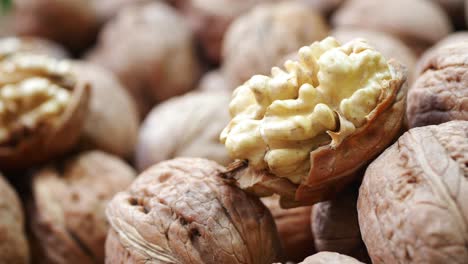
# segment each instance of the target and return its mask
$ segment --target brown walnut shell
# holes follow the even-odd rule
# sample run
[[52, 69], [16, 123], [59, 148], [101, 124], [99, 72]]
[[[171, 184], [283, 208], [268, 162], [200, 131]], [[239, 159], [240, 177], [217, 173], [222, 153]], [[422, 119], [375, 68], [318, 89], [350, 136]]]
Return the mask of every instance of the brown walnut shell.
[[261, 200], [270, 211], [274, 219], [281, 241], [285, 258], [289, 261], [300, 261], [311, 254], [315, 253], [314, 242], [314, 238], [311, 227], [311, 206], [307, 206], [288, 209], [281, 208], [279, 204], [279, 197], [277, 196], [263, 197]]
[[72, 65], [72, 70], [77, 76], [79, 82], [90, 84], [91, 90], [91, 94], [88, 113], [85, 119], [80, 145], [81, 149], [98, 149], [125, 158], [131, 158], [134, 152], [138, 134], [139, 120], [137, 109], [132, 98], [127, 91], [111, 72], [99, 66], [88, 63], [76, 61]]
[[320, 252], [318, 253], [313, 255], [306, 258], [303, 262], [299, 263], [300, 264], [361, 264], [363, 263], [351, 257], [337, 253], [333, 252]]
[[417, 71], [420, 75], [415, 81], [408, 93], [407, 110], [408, 123], [410, 128], [414, 127], [438, 124], [453, 120], [468, 120], [468, 42], [454, 42], [456, 43], [441, 45], [430, 50], [423, 56], [419, 62]]
[[337, 12], [333, 16], [332, 21], [334, 26], [342, 28], [344, 27], [370, 29], [383, 32], [389, 33], [400, 39], [413, 49], [416, 55], [420, 55], [425, 50], [447, 35], [453, 30], [449, 18], [439, 5], [430, 1], [422, 0], [413, 0], [409, 1], [403, 0], [381, 1], [355, 0], [350, 0], [345, 2]]
[[328, 251], [335, 252], [353, 257], [359, 260], [367, 263], [370, 261], [364, 244], [362, 240], [359, 227], [357, 211], [358, 185], [354, 184], [331, 200], [318, 203], [313, 206], [311, 220], [315, 243], [315, 247], [317, 251]]
[[92, 6], [92, 0], [15, 0], [13, 2], [14, 30], [17, 35], [28, 36], [36, 36], [50, 39], [62, 44], [74, 52], [81, 51], [91, 44], [97, 32], [97, 19]]
[[129, 91], [135, 100], [141, 116], [145, 115], [155, 104], [163, 101], [173, 96], [183, 94], [194, 87], [199, 75], [200, 70], [195, 51], [192, 33], [182, 17], [172, 8], [164, 3], [156, 2], [151, 2], [146, 4], [137, 4], [126, 7], [113, 19], [105, 25], [99, 37], [98, 44], [90, 53], [88, 59], [93, 62], [111, 70], [119, 79]]
[[28, 245], [24, 231], [24, 219], [22, 207], [19, 199], [16, 193], [3, 176], [0, 173], [0, 194], [1, 192], [0, 201], [0, 263], [17, 264], [25, 264], [29, 263], [29, 252]]
[[300, 184], [295, 184], [284, 178], [277, 177], [267, 171], [256, 171], [249, 167], [246, 161], [239, 161], [232, 164], [219, 176], [229, 180], [235, 180], [239, 187], [260, 196], [267, 196], [276, 193], [281, 196], [280, 203], [283, 208], [289, 208], [304, 205], [310, 205], [333, 198], [343, 188], [357, 177], [356, 171], [365, 166], [385, 149], [396, 137], [400, 133], [405, 113], [406, 91], [406, 69], [395, 60], [389, 60], [390, 67], [395, 74], [395, 78], [389, 83], [388, 93], [370, 114], [365, 125], [357, 129], [354, 133], [347, 137], [339, 144], [335, 146], [328, 144], [315, 149], [310, 152], [310, 162], [311, 166], [308, 176], [302, 179]]
[[229, 104], [230, 96], [226, 93], [209, 93], [190, 93], [183, 96], [173, 98], [162, 103], [155, 107], [148, 115], [141, 127], [136, 150], [136, 164], [139, 170], [142, 171], [150, 166], [162, 161], [178, 157], [198, 157], [213, 160], [221, 164], [226, 165], [232, 161], [223, 145], [219, 141], [219, 135], [226, 124], [230, 119], [228, 111], [225, 106]]
[[245, 82], [252, 76], [256, 74], [268, 74], [272, 66], [289, 53], [296, 51], [302, 46], [309, 45], [313, 42], [325, 38], [328, 34], [328, 27], [321, 15], [303, 3], [286, 1], [286, 2], [262, 4], [257, 6], [248, 12], [236, 19], [230, 26], [225, 36], [223, 43], [223, 72], [230, 81], [236, 86]]
[[[0, 168], [6, 170], [11, 170], [26, 169], [31, 166], [45, 162], [66, 152], [73, 148], [79, 139], [84, 121], [87, 113], [90, 94], [90, 88], [88, 84], [78, 82], [73, 74], [69, 71], [56, 70], [62, 68], [64, 61], [60, 61], [41, 55], [37, 55], [19, 53], [15, 54], [1, 54], [5, 57], [0, 62], [0, 90], [13, 82], [17, 82], [26, 81], [38, 77], [45, 79], [54, 85], [60, 86], [70, 93], [70, 99], [62, 113], [51, 122], [42, 123], [35, 127], [30, 128], [20, 122], [10, 133], [10, 140], [0, 143]], [[54, 69], [50, 71], [50, 67]]]
[[103, 263], [105, 240], [109, 226], [105, 214], [105, 207], [114, 194], [128, 187], [135, 176], [135, 171], [117, 157], [98, 151], [83, 153], [58, 165], [46, 167], [34, 175], [32, 185], [33, 199], [29, 205], [30, 219], [30, 225], [38, 252], [34, 259], [40, 259], [44, 262], [61, 264], [70, 263], [82, 264]]
[[202, 264], [245, 263], [273, 263], [281, 253], [280, 244], [272, 216], [260, 200], [221, 180], [217, 174], [225, 168], [211, 161], [195, 158], [179, 158], [173, 160], [162, 162], [150, 168], [141, 174], [126, 191], [118, 193], [109, 204], [107, 208], [107, 216], [112, 226], [106, 244], [106, 263], [112, 264], [125, 263], [198, 263]]
[[358, 198], [358, 214], [361, 233], [373, 263], [468, 263], [468, 166], [468, 121], [452, 121], [443, 124], [410, 129], [394, 144], [383, 153], [367, 168]]

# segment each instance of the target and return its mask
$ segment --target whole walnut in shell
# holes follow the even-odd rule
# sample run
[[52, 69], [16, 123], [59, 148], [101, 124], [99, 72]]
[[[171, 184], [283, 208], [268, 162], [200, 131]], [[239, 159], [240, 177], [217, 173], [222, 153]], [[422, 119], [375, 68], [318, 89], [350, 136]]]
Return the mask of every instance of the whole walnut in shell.
[[37, 55], [22, 53], [6, 53], [0, 53], [0, 168], [5, 170], [22, 169], [44, 162], [68, 151], [77, 143], [88, 108], [89, 92], [89, 85], [78, 82], [73, 74], [67, 61], [59, 60], [43, 55]]
[[428, 51], [421, 59], [418, 64], [418, 69], [420, 76], [416, 79], [408, 93], [407, 106], [407, 115], [409, 127], [415, 127], [442, 123], [452, 120], [468, 120], [468, 42], [456, 42], [453, 44], [442, 45]]
[[315, 243], [315, 247], [317, 251], [329, 251], [347, 255], [368, 263], [369, 259], [365, 246], [362, 240], [359, 227], [357, 211], [358, 185], [353, 184], [332, 200], [318, 203], [313, 206], [311, 220]]
[[383, 56], [388, 59], [394, 58], [401, 62], [408, 70], [408, 76], [412, 77], [411, 76], [417, 62], [417, 58], [413, 51], [403, 42], [397, 38], [387, 33], [370, 30], [363, 29], [343, 28], [336, 28], [329, 34], [334, 37], [339, 41], [343, 43], [348, 42], [356, 38], [362, 38], [364, 39], [377, 50], [382, 53]]
[[306, 258], [303, 262], [299, 263], [300, 264], [361, 264], [363, 263], [351, 257], [337, 253], [333, 252], [320, 252], [318, 253], [313, 255]]
[[30, 36], [36, 36], [53, 40], [65, 46], [75, 52], [81, 51], [89, 45], [93, 40], [97, 31], [97, 19], [92, 4], [92, 0], [14, 0], [13, 3], [14, 30], [17, 35]]
[[152, 165], [162, 161], [182, 156], [189, 157], [198, 157], [210, 159], [225, 165], [232, 161], [223, 145], [219, 141], [219, 135], [228, 121], [229, 123], [229, 114], [225, 106], [229, 104], [230, 95], [226, 93], [216, 93], [190, 93], [183, 96], [173, 98], [162, 103], [155, 107], [149, 114], [143, 123], [141, 127], [136, 150], [136, 164], [139, 170], [141, 171]]
[[81, 148], [88, 149], [99, 149], [112, 154], [125, 158], [129, 158], [133, 155], [138, 135], [139, 119], [137, 110], [134, 101], [127, 91], [111, 72], [99, 66], [88, 63], [76, 61], [72, 63], [72, 70], [76, 75], [80, 83], [89, 83], [91, 88], [91, 94], [88, 113], [85, 119], [84, 126], [80, 143]]
[[286, 1], [284, 2], [258, 5], [250, 11], [239, 17], [231, 24], [225, 36], [223, 43], [223, 71], [234, 85], [238, 85], [249, 79], [253, 74], [267, 74], [270, 69], [279, 59], [303, 46], [326, 37], [328, 33], [328, 27], [324, 19], [315, 11], [303, 3]]
[[346, 27], [368, 29], [389, 33], [399, 38], [409, 46], [418, 55], [444, 37], [452, 31], [452, 27], [449, 18], [439, 5], [430, 1], [424, 0], [394, 0], [390, 1], [380, 0], [371, 1], [367, 0], [350, 0], [345, 2], [339, 10], [333, 16], [332, 21], [335, 26], [341, 28]]
[[63, 59], [69, 57], [65, 49], [58, 44], [46, 39], [43, 39], [35, 37], [6, 37], [4, 38], [0, 38], [0, 53], [3, 54], [21, 52], [39, 54], [47, 55], [59, 59]]
[[113, 71], [137, 102], [137, 106], [141, 115], [145, 114], [157, 103], [179, 94], [186, 92], [194, 87], [200, 71], [196, 56], [192, 39], [192, 33], [182, 17], [171, 7], [163, 3], [152, 2], [147, 4], [133, 5], [123, 9], [113, 20], [106, 24], [99, 38], [98, 43], [89, 56], [89, 60]]
[[277, 1], [279, 0], [176, 0], [176, 5], [186, 16], [195, 34], [201, 45], [206, 56], [213, 62], [217, 63], [221, 61], [221, 48], [224, 35], [228, 27], [235, 18], [249, 10], [256, 5], [261, 3]]
[[277, 67], [273, 67], [271, 76], [256, 75], [235, 90], [229, 107], [232, 118], [220, 137], [232, 158], [243, 161], [231, 165], [223, 176], [235, 180], [240, 187], [261, 196], [267, 196], [277, 192], [281, 197], [281, 206], [286, 207], [315, 203], [330, 198], [344, 186], [355, 178], [354, 173], [381, 152], [399, 134], [405, 110], [405, 89], [406, 72], [399, 63], [393, 60], [387, 62], [381, 54], [360, 38], [342, 45], [331, 37], [299, 49], [299, 61], [286, 61], [284, 70]]
[[468, 121], [452, 121], [444, 124], [414, 128], [405, 133], [402, 137], [375, 160], [367, 169], [360, 190], [358, 202], [358, 215], [362, 236], [373, 263], [467, 263], [468, 257], [467, 239], [468, 235]]
[[223, 74], [220, 70], [212, 70], [212, 71], [205, 73], [201, 79], [200, 79], [197, 90], [205, 92], [215, 92], [226, 91], [230, 93], [236, 88]]
[[62, 163], [44, 168], [34, 175], [32, 185], [33, 198], [29, 205], [30, 216], [29, 221], [39, 255], [34, 257], [46, 263], [70, 264], [104, 263], [104, 249], [106, 236], [109, 226], [105, 214], [105, 207], [113, 195], [129, 186], [135, 176], [133, 169], [116, 157], [99, 151], [85, 152]]
[[106, 263], [139, 263], [143, 262], [162, 263], [218, 263], [272, 263], [278, 258], [281, 251], [275, 225], [270, 213], [258, 199], [223, 181], [218, 175], [224, 168], [212, 161], [196, 158], [179, 158], [173, 160], [162, 162], [150, 168], [141, 174], [126, 191], [118, 193], [109, 204], [107, 208], [107, 216], [112, 226], [106, 244]]
[[27, 241], [24, 232], [24, 219], [22, 207], [19, 199], [16, 193], [3, 176], [0, 173], [0, 194], [1, 192], [0, 201], [0, 263], [17, 264], [25, 264], [29, 263], [29, 253]]
[[300, 261], [311, 254], [315, 253], [314, 239], [311, 227], [311, 206], [306, 206], [288, 209], [281, 208], [279, 204], [279, 196], [263, 197], [261, 200], [270, 211], [275, 221], [278, 232], [286, 259], [290, 261]]

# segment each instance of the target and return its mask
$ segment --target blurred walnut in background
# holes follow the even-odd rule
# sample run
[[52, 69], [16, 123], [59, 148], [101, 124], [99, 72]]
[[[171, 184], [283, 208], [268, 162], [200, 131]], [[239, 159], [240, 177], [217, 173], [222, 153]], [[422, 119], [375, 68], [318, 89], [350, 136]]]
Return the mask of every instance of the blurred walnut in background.
[[13, 0], [13, 22], [14, 32], [19, 35], [34, 36], [50, 39], [62, 44], [74, 52], [78, 52], [82, 51], [90, 45], [93, 41], [98, 28], [97, 18], [92, 5], [92, 0]]
[[213, 70], [204, 74], [200, 80], [198, 84], [197, 90], [205, 92], [226, 92], [230, 94], [231, 94], [234, 89], [236, 88], [226, 77], [220, 70]]
[[270, 211], [272, 215], [276, 225], [283, 249], [285, 259], [289, 261], [300, 261], [311, 254], [315, 253], [314, 240], [311, 225], [311, 206], [307, 206], [288, 209], [281, 208], [279, 202], [279, 196], [263, 197], [261, 200]]
[[90, 0], [94, 8], [94, 12], [96, 13], [98, 20], [100, 24], [104, 24], [118, 14], [120, 10], [126, 7], [152, 1], [163, 1], [161, 0]]
[[467, 263], [468, 255], [467, 239], [468, 235], [468, 166], [468, 121], [453, 121], [443, 124], [410, 129], [394, 144], [368, 166], [360, 189], [358, 203], [358, 214], [361, 233], [373, 263], [426, 263], [430, 264], [453, 263]]
[[199, 67], [195, 53], [191, 31], [181, 16], [172, 8], [164, 3], [152, 2], [147, 4], [133, 5], [121, 10], [119, 14], [105, 26], [99, 38], [98, 44], [89, 55], [89, 60], [113, 71], [134, 98], [140, 113], [142, 117], [157, 103], [179, 94], [186, 92], [194, 87], [199, 75]]
[[421, 59], [418, 64], [417, 72], [418, 76], [408, 93], [407, 106], [407, 115], [409, 126], [414, 127], [438, 124], [453, 120], [468, 120], [468, 41], [449, 44], [440, 45], [428, 51]]
[[141, 127], [138, 142], [136, 153], [136, 164], [139, 170], [141, 171], [154, 164], [159, 162], [181, 156], [190, 157], [201, 157], [210, 159], [222, 164], [226, 165], [231, 161], [224, 146], [219, 141], [219, 135], [224, 127], [229, 121], [229, 114], [226, 106], [229, 104], [230, 94], [221, 92], [215, 92], [211, 93], [190, 93], [183, 96], [173, 98], [162, 103], [154, 108], [148, 115]]
[[225, 36], [223, 43], [223, 72], [230, 81], [236, 86], [241, 84], [246, 81], [255, 74], [269, 74], [270, 68], [276, 64], [281, 58], [305, 45], [309, 45], [313, 42], [325, 38], [328, 34], [328, 27], [321, 15], [303, 3], [286, 1], [279, 3], [258, 5], [253, 9], [236, 19], [230, 26]]
[[84, 127], [79, 145], [81, 149], [99, 149], [124, 158], [131, 158], [134, 152], [138, 134], [139, 120], [137, 109], [133, 100], [127, 91], [110, 71], [99, 66], [84, 62], [78, 61], [72, 62], [72, 70], [76, 75], [80, 83], [88, 83], [91, 88], [91, 92], [89, 109], [85, 119]]
[[357, 207], [356, 207], [358, 195], [359, 184], [352, 184], [349, 188], [338, 194], [336, 198], [332, 200], [319, 203], [314, 205], [312, 211], [311, 224], [315, 242], [315, 247], [317, 251], [330, 251], [351, 256], [366, 263], [370, 262], [365, 246], [362, 240], [358, 222]]
[[452, 28], [449, 18], [439, 5], [430, 1], [424, 0], [393, 0], [389, 1], [383, 0], [347, 0], [333, 16], [333, 25], [340, 28], [346, 27], [368, 29], [389, 33], [399, 38], [409, 46], [418, 55], [451, 32]]
[[126, 188], [133, 180], [135, 176], [133, 169], [116, 157], [99, 151], [93, 151], [83, 153], [59, 164], [43, 168], [33, 176], [32, 189], [32, 199], [29, 205], [29, 224], [34, 237], [33, 246], [37, 255], [33, 258], [45, 263], [66, 264], [91, 264], [104, 262], [104, 248], [108, 225], [105, 215], [105, 207], [114, 194]]
[[313, 8], [318, 11], [323, 15], [327, 17], [333, 13], [342, 3], [346, 1], [347, 0], [300, 0], [303, 2], [307, 4]]
[[28, 264], [30, 259], [28, 245], [24, 231], [24, 222], [23, 209], [19, 199], [15, 191], [0, 173], [0, 194], [1, 192], [0, 201], [0, 263], [11, 264]]
[[454, 25], [457, 29], [460, 29], [465, 27], [465, 23], [464, 10], [465, 0], [430, 0], [437, 3], [446, 11], [446, 12]]
[[234, 264], [238, 263], [255, 264], [269, 264], [279, 259], [281, 252], [280, 244], [273, 219], [270, 213], [260, 200], [223, 181], [218, 175], [224, 168], [212, 161], [196, 158], [180, 158], [162, 162], [142, 173], [127, 190], [117, 194], [107, 207], [107, 217], [112, 226], [106, 242], [106, 263], [175, 263]]

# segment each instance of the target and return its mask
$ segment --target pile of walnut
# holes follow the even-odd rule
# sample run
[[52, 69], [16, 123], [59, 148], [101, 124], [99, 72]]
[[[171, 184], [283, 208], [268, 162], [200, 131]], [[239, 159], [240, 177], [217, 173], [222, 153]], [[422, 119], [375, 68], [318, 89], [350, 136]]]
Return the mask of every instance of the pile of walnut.
[[468, 31], [450, 32], [468, 27], [463, 11], [468, 12], [468, 0], [394, 0], [390, 1], [342, 0], [14, 0], [0, 3], [0, 263], [98, 264], [151, 263], [244, 264], [449, 263], [468, 264]]

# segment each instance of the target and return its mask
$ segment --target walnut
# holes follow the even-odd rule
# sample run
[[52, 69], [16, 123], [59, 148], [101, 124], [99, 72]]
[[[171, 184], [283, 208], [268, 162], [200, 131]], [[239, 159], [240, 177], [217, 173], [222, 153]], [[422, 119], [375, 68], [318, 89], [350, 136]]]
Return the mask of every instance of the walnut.
[[13, 188], [8, 183], [1, 174], [0, 177], [0, 194], [1, 192], [0, 201], [0, 263], [17, 264], [25, 264], [29, 263], [29, 251], [23, 227], [24, 223], [24, 218], [21, 204], [17, 195]]
[[65, 49], [60, 46], [60, 45], [48, 40], [35, 37], [6, 37], [0, 39], [0, 54], [9, 54], [19, 52], [23, 52], [30, 53], [47, 55], [59, 59], [65, 59], [69, 56]]
[[6, 52], [0, 54], [0, 169], [24, 169], [30, 166], [46, 161], [71, 149], [79, 138], [83, 121], [85, 117], [88, 105], [89, 89], [87, 85], [78, 83], [71, 72], [69, 63], [51, 58], [44, 55], [36, 55], [21, 53], [10, 53]]
[[457, 42], [453, 44], [443, 45], [429, 51], [422, 57], [418, 65], [418, 69], [420, 75], [413, 84], [408, 93], [407, 112], [409, 127], [413, 127], [437, 124], [453, 120], [468, 120], [468, 76], [466, 72], [468, 69], [468, 42]]
[[191, 157], [199, 157], [212, 159], [222, 164], [227, 164], [232, 161], [224, 147], [219, 141], [219, 135], [226, 123], [229, 122], [229, 114], [225, 106], [229, 103], [230, 96], [225, 93], [190, 93], [183, 96], [174, 98], [164, 102], [153, 109], [144, 121], [140, 130], [136, 153], [136, 164], [140, 171], [158, 162], [182, 156]]
[[277, 67], [272, 68], [272, 77], [256, 75], [235, 90], [230, 105], [231, 121], [223, 131], [220, 137], [232, 158], [248, 161], [248, 168], [243, 161], [234, 164], [221, 176], [235, 179], [240, 187], [263, 197], [276, 193], [280, 194], [283, 208], [303, 204], [312, 204], [330, 197], [343, 186], [354, 179], [354, 172], [371, 160], [388, 145], [399, 132], [404, 114], [406, 72], [397, 61], [387, 62], [383, 56], [363, 40], [357, 39], [342, 45], [331, 37], [299, 49], [299, 61], [286, 61], [284, 70]]
[[307, 206], [288, 209], [281, 208], [279, 204], [279, 197], [275, 195], [270, 197], [265, 197], [261, 199], [264, 204], [270, 211], [274, 219], [278, 231], [285, 256], [286, 259], [290, 261], [299, 261], [312, 254], [315, 253], [313, 234], [311, 228], [311, 206]]
[[97, 31], [97, 19], [91, 4], [91, 0], [15, 0], [12, 7], [14, 20], [13, 24], [15, 33], [19, 35], [37, 36], [53, 40], [67, 47], [76, 52], [81, 51], [91, 44]]
[[345, 0], [301, 0], [318, 11], [325, 16], [328, 16], [332, 14]]
[[455, 32], [447, 36], [438, 42], [433, 46], [425, 53], [430, 53], [430, 49], [431, 50], [450, 44], [453, 44], [459, 42], [467, 42], [468, 40], [468, 31], [457, 31], [459, 32]]
[[363, 263], [351, 257], [333, 252], [320, 252], [316, 254], [311, 256], [310, 256], [300, 263], [298, 264], [358, 264]]
[[312, 9], [303, 4], [288, 1], [280, 3], [259, 5], [235, 20], [231, 25], [226, 33], [223, 44], [223, 70], [227, 77], [232, 81], [233, 85], [238, 85], [249, 79], [253, 74], [267, 74], [269, 70], [279, 59], [303, 46], [326, 37], [328, 33], [328, 28], [324, 19]]
[[269, 212], [258, 199], [225, 182], [216, 175], [225, 168], [211, 161], [197, 158], [180, 158], [162, 162], [150, 168], [140, 175], [126, 191], [118, 193], [109, 204], [107, 208], [107, 216], [112, 226], [106, 244], [106, 263], [140, 263], [144, 262], [159, 263], [271, 263], [276, 260], [281, 251], [274, 222]]
[[236, 87], [224, 76], [220, 70], [213, 70], [209, 72], [205, 74], [204, 74], [199, 83], [198, 86], [197, 90], [205, 92], [215, 92], [226, 91], [231, 93]]
[[76, 61], [72, 63], [72, 70], [76, 75], [79, 82], [91, 84], [91, 94], [89, 110], [85, 120], [81, 141], [80, 142], [81, 148], [88, 149], [99, 149], [112, 154], [125, 158], [132, 158], [138, 135], [139, 121], [137, 109], [131, 97], [112, 73], [106, 69], [89, 63], [81, 62]]
[[98, 44], [88, 57], [89, 60], [113, 71], [135, 99], [141, 115], [145, 115], [155, 104], [176, 95], [186, 92], [194, 87], [200, 71], [193, 44], [191, 31], [181, 16], [171, 7], [159, 2], [153, 2], [148, 4], [132, 5], [122, 10], [118, 15], [105, 26], [99, 38]]
[[185, 14], [202, 47], [205, 54], [212, 62], [217, 63], [221, 62], [221, 48], [224, 35], [228, 27], [235, 18], [249, 10], [256, 5], [260, 3], [279, 1], [280, 0], [176, 0], [176, 6], [178, 6], [183, 14]]
[[411, 77], [416, 64], [417, 60], [416, 54], [403, 42], [397, 38], [387, 33], [364, 29], [342, 28], [337, 28], [332, 31], [330, 35], [334, 37], [339, 41], [343, 43], [348, 42], [356, 38], [363, 38], [367, 40], [370, 44], [384, 56], [388, 59], [394, 58], [401, 62], [408, 70], [408, 76]]
[[342, 6], [333, 16], [332, 21], [335, 26], [341, 28], [345, 27], [369, 29], [389, 33], [399, 38], [409, 46], [418, 55], [451, 32], [452, 28], [449, 18], [445, 12], [437, 4], [430, 1], [422, 0], [413, 0], [409, 1], [405, 0], [379, 1], [355, 0], [350, 0], [345, 2]]
[[36, 256], [36, 259], [41, 259], [47, 263], [75, 263], [80, 264], [104, 262], [104, 248], [106, 236], [109, 226], [105, 214], [105, 207], [114, 194], [126, 188], [131, 183], [135, 176], [133, 169], [116, 157], [97, 151], [83, 153], [62, 163], [44, 168], [34, 175], [32, 185], [33, 199], [30, 204], [30, 215], [29, 219], [32, 232], [41, 256]]
[[95, 11], [99, 20], [100, 23], [103, 24], [117, 15], [120, 11], [121, 10], [128, 6], [136, 4], [139, 4], [151, 1], [153, 0], [91, 0]]
[[357, 207], [362, 236], [373, 263], [466, 263], [468, 256], [467, 238], [468, 234], [468, 166], [468, 121], [453, 121], [443, 124], [410, 129], [367, 168], [360, 190]]
[[368, 263], [370, 262], [365, 246], [362, 240], [359, 225], [356, 205], [358, 196], [358, 184], [353, 184], [332, 200], [319, 203], [313, 206], [311, 219], [313, 232], [315, 241], [315, 247], [317, 251], [329, 251], [347, 255]]

